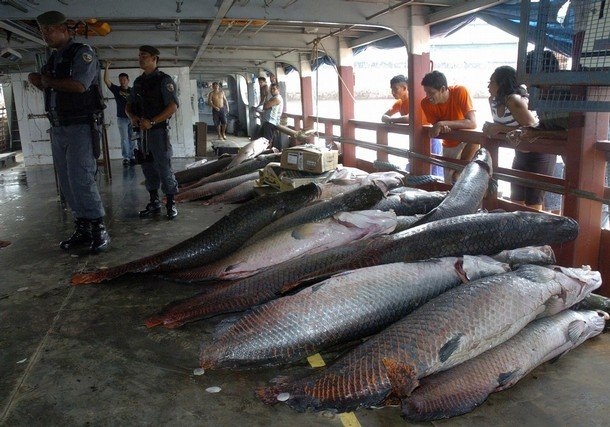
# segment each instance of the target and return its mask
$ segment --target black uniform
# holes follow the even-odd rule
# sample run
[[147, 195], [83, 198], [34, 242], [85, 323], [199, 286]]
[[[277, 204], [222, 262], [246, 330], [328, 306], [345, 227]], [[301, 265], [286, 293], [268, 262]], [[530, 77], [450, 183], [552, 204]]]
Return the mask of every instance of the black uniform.
[[[172, 148], [169, 139], [169, 133], [167, 121], [156, 123], [150, 130], [143, 130], [138, 148], [147, 190], [151, 193], [151, 203], [159, 186], [169, 199], [173, 200], [173, 195], [178, 192], [178, 185], [171, 167]], [[173, 101], [178, 107], [178, 102], [175, 83], [170, 76], [157, 69], [148, 75], [144, 73], [135, 80], [129, 101], [133, 111], [137, 116], [151, 120], [160, 113]]]

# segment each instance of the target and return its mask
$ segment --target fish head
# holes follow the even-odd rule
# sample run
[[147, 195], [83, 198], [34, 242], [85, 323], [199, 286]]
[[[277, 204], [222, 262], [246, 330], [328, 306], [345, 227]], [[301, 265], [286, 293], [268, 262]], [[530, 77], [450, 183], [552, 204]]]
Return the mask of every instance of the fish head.
[[573, 289], [574, 292], [570, 292], [567, 301], [568, 307], [585, 298], [594, 290], [600, 287], [602, 283], [601, 272], [592, 270], [589, 266], [584, 266], [580, 268], [575, 268], [559, 266], [553, 266], [553, 270], [562, 274], [556, 274], [556, 278], [565, 289]]
[[477, 163], [485, 168], [490, 175], [492, 175], [492, 159], [491, 155], [488, 150], [482, 147], [476, 152], [474, 157], [471, 161]]
[[566, 242], [574, 240], [578, 235], [579, 227], [577, 222], [573, 219], [568, 217], [546, 213], [518, 211], [512, 213], [527, 224], [529, 229], [544, 232], [547, 238], [546, 244], [553, 244]]
[[573, 346], [577, 346], [592, 337], [600, 334], [604, 330], [606, 322], [610, 317], [609, 313], [599, 310], [587, 310], [585, 311], [578, 311], [574, 312], [576, 319], [568, 325], [568, 335], [569, 339], [573, 344]]

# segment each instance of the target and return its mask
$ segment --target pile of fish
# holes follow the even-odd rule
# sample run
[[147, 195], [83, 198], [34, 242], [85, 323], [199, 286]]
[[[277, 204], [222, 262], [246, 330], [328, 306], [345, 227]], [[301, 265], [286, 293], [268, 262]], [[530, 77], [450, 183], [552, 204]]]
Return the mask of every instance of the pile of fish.
[[[465, 168], [450, 192], [429, 192], [407, 187], [401, 173], [389, 172], [319, 185], [309, 184], [286, 192], [257, 197], [243, 204], [194, 237], [154, 255], [109, 268], [74, 273], [72, 284], [98, 283], [128, 274], [155, 274], [174, 281], [202, 284], [200, 292], [190, 298], [173, 302], [145, 320], [148, 327], [176, 328], [186, 323], [226, 313], [246, 311], [201, 345], [200, 367], [206, 370], [289, 365], [313, 354], [343, 346], [352, 348], [323, 369], [301, 378], [278, 377], [271, 386], [255, 390], [258, 397], [267, 404], [283, 402], [298, 411], [312, 410], [351, 411], [356, 409], [401, 404], [405, 420], [423, 421], [456, 416], [475, 409], [493, 392], [509, 388], [538, 365], [559, 356], [603, 331], [608, 314], [595, 309], [599, 304], [590, 293], [601, 285], [600, 274], [587, 268], [557, 267], [552, 247], [576, 239], [579, 225], [570, 218], [543, 213], [523, 212], [478, 212], [492, 178], [491, 157], [483, 148]], [[181, 176], [186, 200], [196, 193], [210, 195], [211, 184], [229, 181], [232, 190], [252, 182], [250, 162], [264, 163], [271, 154], [259, 154], [262, 144], [253, 144], [238, 157], [216, 160], [223, 165], [206, 164]], [[242, 185], [230, 180], [242, 175]]]

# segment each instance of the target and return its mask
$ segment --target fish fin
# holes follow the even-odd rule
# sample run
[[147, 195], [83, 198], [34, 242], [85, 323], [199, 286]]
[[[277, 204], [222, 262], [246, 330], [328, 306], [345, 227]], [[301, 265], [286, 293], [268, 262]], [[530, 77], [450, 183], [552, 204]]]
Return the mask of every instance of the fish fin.
[[461, 338], [462, 338], [463, 334], [459, 334], [448, 341], [443, 345], [439, 351], [439, 361], [444, 362], [449, 359], [454, 352], [459, 348]]
[[568, 326], [568, 337], [572, 343], [577, 343], [584, 332], [587, 328], [586, 322], [581, 320], [576, 320], [571, 322]]
[[213, 334], [213, 339], [216, 339], [227, 332], [243, 315], [243, 313], [239, 313], [241, 314], [233, 315], [224, 319], [218, 323], [214, 329]]
[[163, 319], [164, 319], [162, 315], [152, 315], [145, 320], [145, 325], [146, 323], [147, 328], [153, 328], [155, 327], [163, 324]]
[[419, 382], [412, 366], [399, 363], [392, 359], [386, 358], [382, 358], [382, 362], [385, 368], [392, 387], [392, 394], [396, 397], [400, 398], [410, 396], [412, 392], [419, 384]]
[[111, 279], [114, 276], [108, 277], [107, 272], [111, 269], [96, 269], [98, 270], [87, 271], [73, 274], [70, 283], [73, 285], [89, 284], [102, 282], [102, 281]]
[[253, 391], [260, 401], [261, 400], [264, 404], [271, 405], [279, 403], [278, 396], [280, 393], [279, 387], [271, 386], [273, 387], [264, 387], [257, 388]]
[[[554, 295], [547, 300], [544, 305], [544, 310], [541, 314], [537, 316], [538, 318], [555, 314], [560, 312], [565, 309], [565, 297], [562, 295]], [[563, 289], [562, 292], [563, 295]]]
[[516, 383], [521, 377], [520, 369], [516, 369], [508, 372], [503, 372], [499, 374], [497, 379], [498, 385], [495, 391], [499, 391], [510, 387]]
[[289, 283], [285, 283], [279, 291], [280, 296], [281, 295], [298, 290], [299, 289], [309, 286], [326, 279], [330, 277], [330, 274], [323, 274], [315, 276], [307, 277], [297, 281]]
[[297, 227], [291, 231], [291, 237], [297, 240], [303, 240], [308, 239], [320, 232], [320, 230], [324, 230], [329, 226], [325, 223], [308, 223]]
[[459, 258], [455, 263], [454, 265], [455, 271], [462, 283], [468, 283], [469, 281], [467, 274], [464, 269], [464, 262], [463, 258]]

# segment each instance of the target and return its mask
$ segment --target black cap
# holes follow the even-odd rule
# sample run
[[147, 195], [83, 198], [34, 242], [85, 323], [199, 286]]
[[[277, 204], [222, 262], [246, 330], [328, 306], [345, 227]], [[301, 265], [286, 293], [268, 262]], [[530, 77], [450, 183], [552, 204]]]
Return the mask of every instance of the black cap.
[[56, 11], [48, 11], [37, 16], [37, 21], [39, 25], [59, 25], [65, 23], [67, 19], [66, 19], [65, 15], [60, 12]]
[[152, 46], [148, 45], [142, 45], [144, 46], [140, 46], [139, 51], [148, 53], [154, 56], [158, 56], [160, 55], [160, 51], [156, 48]]

